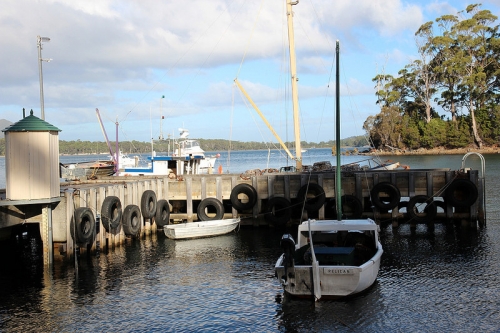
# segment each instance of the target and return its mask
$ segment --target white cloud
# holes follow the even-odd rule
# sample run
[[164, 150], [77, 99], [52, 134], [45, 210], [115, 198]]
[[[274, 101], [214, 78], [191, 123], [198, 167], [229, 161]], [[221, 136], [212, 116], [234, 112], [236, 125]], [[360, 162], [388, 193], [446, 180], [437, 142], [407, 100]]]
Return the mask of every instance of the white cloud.
[[[99, 106], [109, 119], [144, 120], [146, 129], [137, 132], [135, 139], [146, 141], [149, 136], [149, 113], [159, 114], [159, 96], [166, 95], [164, 107], [175, 123], [188, 116], [194, 125], [203, 128], [216, 115], [228, 113], [232, 108], [232, 81], [237, 75], [254, 100], [269, 110], [287, 95], [279, 88], [288, 82], [287, 31], [284, 0], [249, 1], [245, 0], [193, 0], [188, 2], [173, 0], [90, 0], [84, 1], [62, 0], [4, 0], [0, 15], [0, 25], [3, 35], [0, 56], [0, 118], [20, 117], [22, 108], [33, 109], [39, 115], [39, 92], [36, 35], [51, 37], [51, 41], [44, 44], [43, 57], [54, 59], [49, 63], [43, 63], [46, 120], [62, 128], [61, 139], [103, 140], [100, 133], [90, 129], [96, 127], [95, 108]], [[442, 2], [389, 0], [384, 2], [369, 0], [348, 1], [309, 0], [293, 6], [302, 109], [308, 109], [307, 103], [318, 103], [329, 80], [336, 38], [341, 40], [343, 69], [347, 81], [354, 85], [354, 94], [369, 99], [372, 78], [377, 74], [377, 66], [387, 63], [387, 73], [394, 75], [410, 61], [415, 49], [413, 34], [421, 24], [447, 12], [450, 8], [463, 6]], [[236, 140], [259, 140], [248, 131], [238, 131]], [[71, 127], [78, 122], [86, 130], [81, 133]], [[235, 108], [243, 105], [241, 98], [236, 95]]]

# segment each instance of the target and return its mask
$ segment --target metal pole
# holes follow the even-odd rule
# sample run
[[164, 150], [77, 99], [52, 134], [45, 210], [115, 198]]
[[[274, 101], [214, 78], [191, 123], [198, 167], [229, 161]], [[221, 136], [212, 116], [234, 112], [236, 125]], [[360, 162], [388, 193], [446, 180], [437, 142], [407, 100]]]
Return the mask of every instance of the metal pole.
[[337, 39], [336, 46], [336, 182], [335, 186], [336, 190], [336, 206], [337, 218], [340, 222], [342, 219], [342, 212], [341, 193], [342, 195], [341, 186], [341, 156], [340, 133], [340, 91], [339, 58], [339, 42]]
[[163, 118], [164, 118], [162, 112], [162, 101], [165, 97], [163, 94], [160, 100], [160, 133], [159, 140], [163, 140], [164, 139], [163, 136], [162, 128]]
[[44, 101], [43, 84], [42, 63], [42, 61], [46, 61], [48, 62], [52, 59], [45, 59], [47, 60], [42, 59], [41, 51], [42, 49], [42, 42], [49, 42], [50, 38], [46, 37], [42, 37], [38, 35], [37, 37], [38, 57], [39, 76], [40, 88], [40, 99], [41, 115], [41, 119], [45, 121], [44, 106]]
[[42, 48], [41, 37], [37, 35], [38, 58], [39, 76], [40, 96], [41, 117], [42, 120], [44, 120], [44, 105], [43, 88], [43, 84], [42, 65], [41, 50]]

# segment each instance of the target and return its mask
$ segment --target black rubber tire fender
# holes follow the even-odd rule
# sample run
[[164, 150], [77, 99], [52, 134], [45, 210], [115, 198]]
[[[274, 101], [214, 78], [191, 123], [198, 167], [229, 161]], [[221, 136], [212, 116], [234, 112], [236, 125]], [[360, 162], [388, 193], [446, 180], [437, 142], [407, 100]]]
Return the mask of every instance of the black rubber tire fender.
[[137, 205], [129, 205], [124, 208], [122, 219], [122, 224], [125, 235], [130, 236], [138, 236], [141, 230], [142, 224], [141, 211]]
[[[362, 203], [360, 199], [353, 195], [344, 195], [341, 197], [342, 211], [344, 216], [348, 219], [356, 219], [361, 218], [363, 212], [363, 208]], [[351, 208], [352, 213], [346, 214], [343, 206], [347, 206]]]
[[454, 180], [447, 188], [445, 194], [446, 201], [450, 204], [455, 207], [469, 207], [477, 201], [478, 195], [478, 190], [476, 185], [468, 179], [460, 178]]
[[[232, 190], [230, 196], [230, 200], [233, 207], [237, 210], [242, 211], [250, 209], [254, 207], [257, 201], [257, 191], [251, 184], [242, 183], [235, 186]], [[248, 200], [247, 202], [243, 203], [238, 197], [241, 193], [247, 196]]]
[[142, 216], [147, 219], [154, 217], [156, 213], [156, 209], [157, 201], [155, 192], [151, 190], [147, 190], [143, 192], [141, 199], [141, 208]]
[[74, 214], [73, 220], [71, 224], [70, 229], [71, 235], [74, 241], [78, 244], [84, 244], [93, 243], [95, 235], [95, 231], [96, 225], [94, 216], [91, 209], [86, 207], [80, 207], [75, 209]]
[[115, 196], [109, 196], [104, 199], [101, 208], [101, 218], [102, 224], [107, 231], [118, 228], [121, 221], [122, 215], [122, 207], [121, 202], [119, 198]]
[[170, 206], [167, 200], [162, 199], [162, 200], [157, 201], [157, 208], [155, 218], [155, 223], [156, 223], [158, 227], [162, 227], [166, 225], [170, 224]]
[[[373, 203], [377, 208], [390, 210], [398, 206], [401, 198], [400, 190], [396, 186], [391, 183], [387, 182], [382, 182], [377, 184], [372, 188], [371, 193], [371, 199]], [[380, 196], [381, 193], [385, 193], [388, 195], [387, 200]]]
[[[432, 198], [426, 195], [417, 195], [409, 200], [407, 208], [407, 212], [411, 219], [419, 223], [432, 222], [436, 216], [437, 212], [437, 208], [436, 204], [432, 199]], [[419, 205], [427, 204], [423, 210], [419, 209]]]
[[305, 201], [305, 205], [304, 206], [306, 210], [311, 211], [315, 211], [320, 209], [324, 205], [326, 198], [325, 192], [323, 188], [318, 184], [314, 183], [310, 183], [302, 186], [299, 190], [297, 194], [297, 200], [302, 203]]
[[291, 210], [291, 204], [289, 200], [283, 197], [273, 197], [268, 200], [264, 217], [267, 222], [273, 225], [282, 226], [286, 224], [291, 218], [292, 211]]
[[[198, 219], [202, 221], [219, 220], [223, 218], [224, 214], [224, 208], [222, 203], [216, 198], [204, 198], [200, 203], [197, 208], [197, 211]], [[207, 211], [209, 207], [213, 207], [215, 210], [215, 216], [210, 217], [209, 215], [208, 217]]]

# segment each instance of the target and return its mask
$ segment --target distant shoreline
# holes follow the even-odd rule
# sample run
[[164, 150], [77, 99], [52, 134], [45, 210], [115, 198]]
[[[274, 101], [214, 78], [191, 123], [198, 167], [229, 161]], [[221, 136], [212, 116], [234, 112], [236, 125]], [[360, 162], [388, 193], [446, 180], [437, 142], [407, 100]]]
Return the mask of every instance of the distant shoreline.
[[427, 149], [421, 148], [414, 150], [399, 150], [389, 151], [373, 150], [369, 152], [365, 153], [359, 153], [362, 155], [368, 155], [391, 156], [418, 155], [464, 155], [470, 152], [475, 152], [479, 153], [483, 155], [490, 154], [500, 154], [500, 147], [483, 147], [482, 149], [474, 148], [464, 148], [448, 149], [441, 147], [439, 148]]
[[[500, 154], [500, 147], [493, 146], [495, 147], [483, 147], [482, 149], [474, 148], [465, 148], [447, 149], [442, 147], [438, 148], [428, 149], [421, 148], [413, 150], [408, 149], [404, 150], [400, 149], [395, 149], [391, 151], [373, 149], [370, 151], [359, 151], [356, 155], [377, 156], [396, 156], [429, 155], [464, 155], [469, 152], [476, 152], [483, 155], [492, 154]], [[78, 156], [101, 155], [109, 155], [109, 153], [91, 153], [69, 154], [61, 153], [60, 156]], [[329, 147], [317, 148], [305, 148], [308, 149], [325, 149]], [[344, 148], [364, 148], [362, 147], [341, 147]], [[251, 151], [258, 151], [263, 149], [248, 150]], [[236, 151], [247, 151], [245, 150], [233, 150]], [[5, 157], [4, 155], [0, 155], [0, 157]]]

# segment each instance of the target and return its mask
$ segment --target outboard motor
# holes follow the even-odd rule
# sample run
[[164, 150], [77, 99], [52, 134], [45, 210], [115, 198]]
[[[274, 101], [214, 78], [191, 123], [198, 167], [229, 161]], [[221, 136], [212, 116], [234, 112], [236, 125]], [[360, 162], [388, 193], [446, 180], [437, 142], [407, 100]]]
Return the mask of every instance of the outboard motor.
[[286, 266], [293, 267], [294, 265], [294, 259], [293, 261], [295, 250], [295, 242], [293, 238], [290, 234], [284, 234], [280, 242], [280, 247], [282, 248], [283, 252], [285, 255], [285, 268]]

